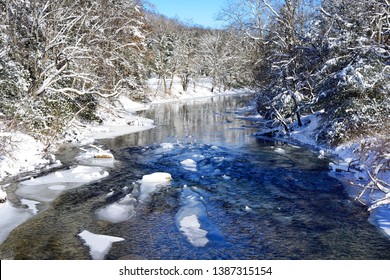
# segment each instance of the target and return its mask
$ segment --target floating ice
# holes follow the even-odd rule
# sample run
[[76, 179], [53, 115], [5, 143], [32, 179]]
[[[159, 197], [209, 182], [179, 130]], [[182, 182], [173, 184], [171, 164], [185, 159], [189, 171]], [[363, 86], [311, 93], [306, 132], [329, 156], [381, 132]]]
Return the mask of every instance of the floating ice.
[[19, 187], [15, 192], [18, 196], [43, 202], [51, 202], [61, 194], [65, 190], [75, 188], [87, 183], [99, 180], [109, 175], [107, 171], [104, 171], [102, 167], [80, 166], [68, 170], [55, 172], [51, 174], [22, 182]]
[[94, 149], [89, 149], [79, 148], [85, 152], [76, 157], [77, 160], [82, 163], [85, 164], [97, 166], [112, 167], [114, 167], [114, 164], [115, 160], [113, 154], [108, 150], [104, 150], [94, 145], [89, 145]]
[[192, 244], [197, 247], [202, 247], [206, 245], [209, 241], [206, 236], [207, 235], [207, 231], [201, 229], [199, 221], [196, 215], [190, 215], [183, 217], [180, 221], [180, 229], [190, 242]]
[[166, 149], [173, 149], [174, 147], [175, 146], [171, 143], [162, 143], [160, 144], [161, 148]]
[[274, 151], [277, 153], [282, 154], [286, 154], [286, 151], [284, 149], [280, 148], [276, 148]]
[[120, 242], [126, 240], [123, 238], [105, 235], [100, 235], [92, 233], [86, 230], [85, 230], [78, 234], [78, 235], [90, 249], [90, 254], [93, 260], [103, 260], [114, 242]]
[[143, 176], [142, 180], [138, 181], [142, 184], [140, 186], [140, 190], [139, 201], [143, 201], [148, 198], [148, 196], [156, 190], [159, 186], [163, 186], [169, 183], [169, 182], [172, 178], [171, 174], [163, 172], [157, 172], [152, 174], [146, 175]]
[[185, 170], [196, 172], [197, 170], [197, 165], [195, 161], [191, 159], [187, 159], [185, 160], [184, 160], [180, 162]]
[[22, 209], [14, 207], [9, 201], [5, 201], [7, 202], [0, 204], [0, 244], [6, 239], [11, 231], [26, 221], [33, 216], [31, 212], [30, 211], [26, 209]]
[[172, 180], [172, 178], [171, 174], [163, 172], [157, 172], [148, 175], [144, 175], [141, 181], [141, 183], [149, 182], [158, 183], [163, 183]]
[[135, 216], [136, 213], [134, 209], [134, 203], [137, 201], [129, 195], [127, 195], [122, 199], [118, 202], [116, 202], [107, 206], [96, 211], [97, 218], [100, 220], [104, 220], [113, 223], [118, 223], [123, 222], [130, 219]]
[[210, 241], [207, 237], [208, 232], [201, 228], [200, 218], [207, 219], [206, 209], [201, 200], [198, 194], [186, 187], [183, 189], [182, 196], [183, 204], [176, 216], [177, 225], [179, 229], [193, 246], [202, 247], [206, 245]]

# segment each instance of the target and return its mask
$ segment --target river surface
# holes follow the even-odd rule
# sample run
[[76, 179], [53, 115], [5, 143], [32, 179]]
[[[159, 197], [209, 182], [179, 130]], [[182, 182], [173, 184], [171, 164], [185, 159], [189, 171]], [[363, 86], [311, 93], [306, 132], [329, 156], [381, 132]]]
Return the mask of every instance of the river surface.
[[[154, 106], [139, 115], [155, 120], [156, 127], [150, 130], [106, 140], [102, 140], [97, 143], [112, 151], [116, 160], [113, 167], [106, 168], [110, 175], [94, 183], [70, 189], [64, 192], [38, 214], [14, 230], [0, 248], [0, 257], [24, 259], [90, 259], [89, 249], [78, 236], [84, 229], [97, 234], [121, 237], [124, 241], [114, 243], [105, 256], [106, 259], [390, 259], [390, 241], [379, 230], [369, 223], [366, 209], [352, 200], [341, 183], [329, 175], [329, 160], [318, 158], [318, 154], [308, 149], [287, 144], [259, 139], [253, 136], [259, 119], [245, 117], [253, 113], [249, 107], [252, 96], [222, 96]], [[172, 175], [172, 180], [153, 186], [142, 184], [142, 176], [163, 171]], [[65, 165], [75, 165], [76, 150], [68, 149], [58, 156]], [[104, 219], [102, 213], [109, 214], [108, 206], [118, 206], [127, 211], [124, 216], [120, 211], [112, 211], [111, 220]], [[125, 209], [121, 206], [124, 198], [128, 199]]]

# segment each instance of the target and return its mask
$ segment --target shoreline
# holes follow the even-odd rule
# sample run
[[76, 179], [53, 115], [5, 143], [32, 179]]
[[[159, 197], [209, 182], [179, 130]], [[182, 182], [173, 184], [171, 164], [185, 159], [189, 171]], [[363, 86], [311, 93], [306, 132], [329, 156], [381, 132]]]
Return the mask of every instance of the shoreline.
[[[307, 148], [314, 152], [318, 153], [318, 157], [328, 158], [331, 162], [329, 165], [329, 175], [340, 181], [345, 187], [345, 191], [354, 201], [362, 204], [366, 207], [369, 214], [368, 221], [381, 231], [390, 240], [390, 193], [383, 192], [378, 189], [369, 189], [368, 193], [364, 190], [372, 183], [370, 172], [375, 169], [374, 164], [375, 150], [362, 151], [362, 143], [373, 143], [378, 139], [374, 137], [372, 138], [367, 137], [359, 139], [333, 147], [327, 147], [318, 143], [315, 138], [315, 131], [319, 124], [320, 113], [315, 113], [311, 115], [303, 116], [302, 121], [307, 124], [302, 127], [292, 124], [292, 131], [289, 135], [285, 135], [283, 131], [281, 136], [266, 136], [260, 132], [256, 137], [267, 139], [274, 141], [280, 141], [291, 145], [295, 145]], [[390, 185], [390, 170], [380, 175], [379, 178]], [[281, 133], [275, 130], [271, 133]], [[367, 160], [361, 160], [364, 156]], [[262, 131], [267, 133], [267, 130]]]

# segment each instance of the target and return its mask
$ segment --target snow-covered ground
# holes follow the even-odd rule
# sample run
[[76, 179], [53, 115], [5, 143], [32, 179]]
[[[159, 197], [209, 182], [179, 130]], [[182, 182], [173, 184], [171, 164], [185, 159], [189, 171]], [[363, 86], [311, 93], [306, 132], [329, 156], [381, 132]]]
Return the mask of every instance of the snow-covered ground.
[[[164, 94], [164, 88], [163, 83], [161, 79], [154, 78], [148, 79], [148, 87], [151, 93], [150, 97], [153, 104], [158, 103], [164, 103], [181, 100], [203, 97], [210, 97], [219, 95], [223, 95], [243, 93], [247, 93], [252, 91], [251, 89], [247, 88], [227, 90], [225, 91], [220, 91], [218, 87], [212, 91], [212, 84], [210, 78], [199, 78], [194, 81], [190, 82], [190, 84], [187, 91], [183, 91], [180, 79], [179, 77], [174, 77], [172, 84], [172, 88], [170, 94]], [[169, 85], [170, 81], [169, 79], [167, 83]]]

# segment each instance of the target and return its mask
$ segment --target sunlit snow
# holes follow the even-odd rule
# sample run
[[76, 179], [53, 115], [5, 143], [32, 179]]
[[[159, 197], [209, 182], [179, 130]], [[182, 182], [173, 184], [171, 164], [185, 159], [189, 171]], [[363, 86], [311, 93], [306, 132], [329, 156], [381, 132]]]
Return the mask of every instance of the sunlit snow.
[[142, 180], [139, 181], [140, 185], [140, 190], [139, 201], [143, 201], [147, 199], [150, 194], [156, 191], [157, 188], [163, 186], [167, 185], [172, 178], [171, 174], [163, 172], [156, 172], [156, 173], [145, 175], [143, 176]]

